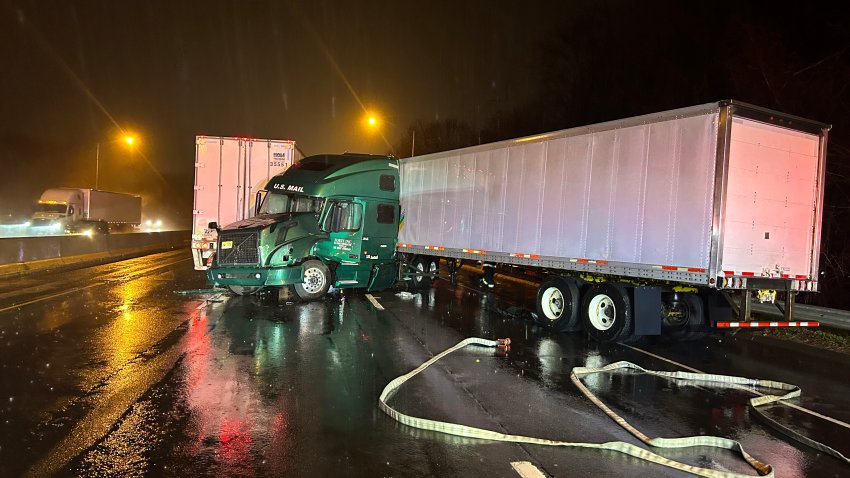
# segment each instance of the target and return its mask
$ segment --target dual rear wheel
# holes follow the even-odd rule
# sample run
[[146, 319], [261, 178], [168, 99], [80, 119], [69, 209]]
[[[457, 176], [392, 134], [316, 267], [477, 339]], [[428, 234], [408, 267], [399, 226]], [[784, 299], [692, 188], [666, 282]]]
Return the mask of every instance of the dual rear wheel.
[[[603, 343], [616, 342], [627, 342], [635, 339], [634, 305], [628, 288], [622, 284], [613, 282], [585, 284], [580, 279], [557, 276], [551, 276], [542, 282], [538, 290], [536, 303], [538, 323], [547, 329], [558, 332], [572, 332], [584, 329], [593, 340]], [[706, 328], [706, 317], [701, 297], [693, 293], [663, 294], [662, 299], [662, 331], [675, 340], [693, 340], [702, 337]]]
[[419, 275], [413, 276], [413, 280], [415, 288], [420, 289], [427, 289], [431, 287], [433, 281], [436, 277], [439, 267], [439, 258], [427, 256], [416, 256], [411, 263], [415, 273], [420, 274], [430, 273], [430, 275]]
[[537, 312], [538, 322], [547, 329], [558, 332], [574, 332], [583, 329], [595, 340], [601, 342], [611, 342], [625, 339], [632, 337], [633, 323], [631, 301], [626, 290], [622, 285], [610, 283], [593, 284], [586, 286], [579, 279], [557, 276], [550, 276], [539, 287], [537, 297]]

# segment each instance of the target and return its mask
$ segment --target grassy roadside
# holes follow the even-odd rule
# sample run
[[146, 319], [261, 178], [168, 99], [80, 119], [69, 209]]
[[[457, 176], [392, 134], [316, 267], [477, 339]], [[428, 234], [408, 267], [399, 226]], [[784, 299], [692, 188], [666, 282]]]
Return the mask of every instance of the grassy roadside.
[[850, 335], [846, 331], [824, 328], [774, 328], [761, 331], [757, 333], [762, 336], [796, 343], [800, 343], [819, 348], [850, 355]]

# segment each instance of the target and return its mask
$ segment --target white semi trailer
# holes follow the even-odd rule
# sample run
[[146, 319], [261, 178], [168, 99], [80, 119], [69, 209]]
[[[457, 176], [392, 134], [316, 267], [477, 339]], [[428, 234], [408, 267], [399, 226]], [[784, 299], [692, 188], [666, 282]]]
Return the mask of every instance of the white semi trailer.
[[[398, 250], [420, 271], [434, 270], [439, 257], [537, 269], [544, 278], [537, 295], [537, 315], [544, 326], [567, 331], [583, 328], [598, 341], [625, 340], [635, 336], [667, 332], [681, 338], [691, 337], [710, 325], [722, 327], [764, 325], [748, 321], [752, 293], [763, 301], [774, 301], [777, 290], [786, 294], [785, 321], [768, 325], [817, 325], [792, 321], [793, 299], [797, 291], [817, 291], [827, 134], [831, 126], [734, 101], [725, 101], [401, 160], [400, 164], [401, 223]], [[731, 321], [732, 310], [742, 318]]]
[[217, 240], [216, 230], [207, 228], [209, 223], [227, 224], [252, 217], [255, 208], [256, 195], [265, 185], [269, 178], [286, 170], [301, 157], [294, 141], [198, 135], [195, 141], [195, 173], [192, 242], [193, 261], [196, 270], [206, 270]]
[[47, 227], [58, 233], [90, 232], [94, 233], [112, 230], [131, 230], [141, 223], [141, 196], [83, 188], [51, 188], [44, 191], [36, 204], [32, 219], [33, 226]]

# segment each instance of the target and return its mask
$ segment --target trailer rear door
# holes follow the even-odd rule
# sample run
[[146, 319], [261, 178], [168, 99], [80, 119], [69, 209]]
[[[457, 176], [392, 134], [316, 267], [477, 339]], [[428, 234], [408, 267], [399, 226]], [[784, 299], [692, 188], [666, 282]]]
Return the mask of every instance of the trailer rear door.
[[819, 198], [818, 169], [820, 136], [767, 124], [741, 117], [734, 117], [731, 128], [730, 148], [721, 269], [728, 275], [785, 278], [814, 278], [816, 263], [813, 259], [818, 221], [817, 203]]

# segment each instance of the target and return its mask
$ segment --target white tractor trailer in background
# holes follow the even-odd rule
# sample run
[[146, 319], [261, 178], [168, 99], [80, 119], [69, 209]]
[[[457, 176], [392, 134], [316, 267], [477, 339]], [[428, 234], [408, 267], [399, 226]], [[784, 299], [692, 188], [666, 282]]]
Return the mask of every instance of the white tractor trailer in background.
[[730, 100], [400, 160], [400, 200], [402, 215], [397, 250], [420, 271], [434, 270], [442, 257], [453, 267], [458, 259], [534, 269], [542, 279], [537, 295], [537, 319], [551, 329], [567, 331], [585, 329], [592, 338], [605, 342], [664, 332], [679, 338], [692, 338], [711, 326], [724, 327], [766, 325], [749, 321], [752, 298], [773, 302], [778, 292], [785, 297], [785, 321], [767, 325], [805, 326], [818, 324], [791, 321], [795, 293], [817, 290], [828, 125]]
[[111, 231], [133, 231], [141, 222], [142, 201], [140, 196], [94, 189], [61, 187], [63, 188], [51, 188], [44, 191], [35, 205], [32, 221], [32, 225], [52, 228], [57, 233], [105, 233]]

